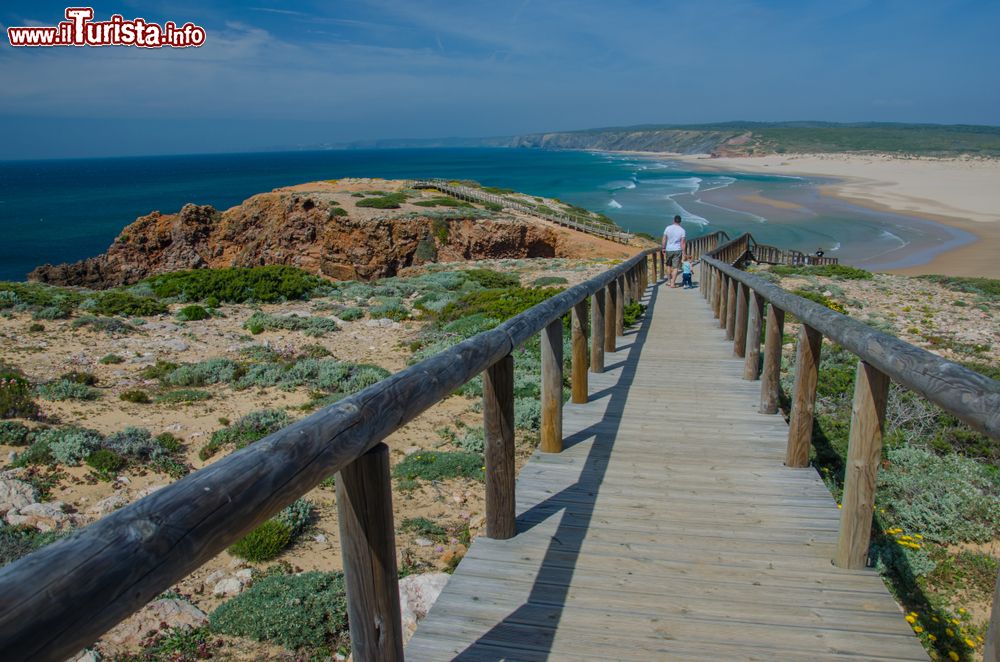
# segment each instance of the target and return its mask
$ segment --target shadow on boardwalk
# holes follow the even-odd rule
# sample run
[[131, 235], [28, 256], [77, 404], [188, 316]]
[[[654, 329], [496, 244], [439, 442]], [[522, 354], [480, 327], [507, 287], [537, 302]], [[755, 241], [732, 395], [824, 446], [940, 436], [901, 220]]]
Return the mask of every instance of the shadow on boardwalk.
[[578, 481], [522, 513], [517, 519], [517, 533], [522, 534], [563, 510], [560, 524], [551, 538], [527, 601], [456, 656], [455, 660], [476, 661], [510, 659], [510, 649], [497, 649], [497, 643], [521, 641], [530, 644], [532, 659], [545, 657], [550, 652], [569, 589], [570, 583], [594, 510], [598, 495], [617, 435], [618, 425], [608, 426], [605, 421], [621, 421], [643, 347], [649, 331], [658, 288], [652, 287], [646, 295], [649, 309], [636, 330], [627, 330], [625, 335], [634, 335], [633, 342], [618, 352], [628, 351], [625, 361], [606, 366], [606, 370], [622, 368], [622, 372], [614, 387], [593, 394], [589, 400], [611, 395], [603, 420], [564, 439], [565, 449], [593, 437], [593, 443], [587, 455]]

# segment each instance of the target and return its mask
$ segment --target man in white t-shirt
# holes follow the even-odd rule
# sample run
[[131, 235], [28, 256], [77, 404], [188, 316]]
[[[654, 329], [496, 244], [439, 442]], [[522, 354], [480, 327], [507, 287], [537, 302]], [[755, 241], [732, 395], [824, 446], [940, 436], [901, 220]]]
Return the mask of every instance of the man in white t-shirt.
[[675, 215], [672, 225], [668, 226], [665, 230], [663, 236], [663, 250], [665, 254], [665, 262], [668, 269], [668, 280], [669, 286], [673, 288], [677, 286], [675, 282], [676, 276], [681, 265], [684, 252], [686, 248], [686, 233], [681, 224], [681, 215]]

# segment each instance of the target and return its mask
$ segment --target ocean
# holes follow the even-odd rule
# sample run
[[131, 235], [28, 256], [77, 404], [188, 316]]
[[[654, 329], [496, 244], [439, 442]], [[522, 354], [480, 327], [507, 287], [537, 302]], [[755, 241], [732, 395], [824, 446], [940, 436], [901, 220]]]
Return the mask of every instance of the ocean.
[[681, 214], [691, 237], [721, 228], [733, 235], [749, 230], [759, 242], [811, 252], [819, 248], [845, 262], [875, 269], [916, 265], [938, 252], [973, 240], [972, 236], [923, 220], [867, 210], [820, 194], [821, 179], [715, 172], [664, 159], [589, 152], [565, 152], [524, 149], [464, 148], [436, 149], [310, 151], [118, 158], [0, 162], [0, 280], [22, 280], [36, 265], [75, 261], [104, 252], [124, 226], [150, 211], [174, 212], [190, 201], [226, 209], [255, 194], [278, 187], [317, 180], [351, 177], [472, 179], [491, 185], [559, 199], [608, 215], [626, 229], [659, 236], [674, 214]]

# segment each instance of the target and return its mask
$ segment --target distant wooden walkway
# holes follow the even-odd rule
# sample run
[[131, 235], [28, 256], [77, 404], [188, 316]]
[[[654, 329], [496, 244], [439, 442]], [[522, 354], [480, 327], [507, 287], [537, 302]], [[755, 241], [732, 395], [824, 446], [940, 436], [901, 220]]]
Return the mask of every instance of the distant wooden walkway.
[[868, 660], [929, 659], [874, 570], [841, 570], [831, 564], [837, 539], [838, 507], [814, 470], [783, 467], [789, 426], [779, 417], [758, 414], [759, 383], [742, 380], [743, 360], [732, 357], [732, 347], [699, 292], [653, 288], [650, 312], [640, 328], [619, 340], [619, 351], [606, 355], [607, 372], [590, 376], [591, 403], [564, 407], [565, 450], [559, 454], [535, 454], [517, 480], [517, 536], [506, 541], [478, 537], [406, 649], [406, 660]]

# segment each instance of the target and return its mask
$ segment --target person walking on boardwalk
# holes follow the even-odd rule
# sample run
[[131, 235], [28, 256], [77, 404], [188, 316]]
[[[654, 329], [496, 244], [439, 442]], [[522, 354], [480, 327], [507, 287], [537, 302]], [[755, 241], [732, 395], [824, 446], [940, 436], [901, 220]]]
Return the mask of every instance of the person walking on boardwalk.
[[681, 215], [675, 215], [673, 223], [666, 228], [663, 235], [663, 250], [665, 254], [665, 261], [668, 271], [668, 280], [670, 287], [676, 288], [676, 278], [678, 270], [681, 265], [681, 260], [686, 248], [686, 233], [681, 224]]

